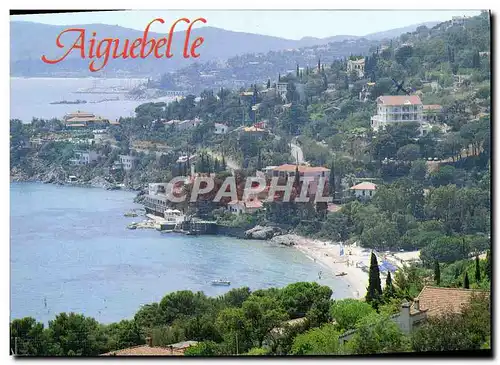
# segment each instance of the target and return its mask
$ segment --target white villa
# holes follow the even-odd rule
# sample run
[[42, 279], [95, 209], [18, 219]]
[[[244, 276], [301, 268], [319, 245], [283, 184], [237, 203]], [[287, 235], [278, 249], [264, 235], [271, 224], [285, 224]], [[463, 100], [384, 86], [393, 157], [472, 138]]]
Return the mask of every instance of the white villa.
[[347, 72], [349, 73], [353, 71], [357, 72], [359, 78], [363, 78], [364, 76], [365, 62], [365, 58], [360, 58], [362, 59], [352, 60], [348, 60], [347, 63]]
[[222, 134], [226, 134], [228, 132], [228, 128], [230, 128], [226, 125], [221, 123], [215, 123], [215, 128], [214, 133], [219, 135]]
[[404, 96], [397, 95], [399, 96], [381, 96], [377, 98], [377, 114], [371, 118], [371, 126], [374, 131], [382, 130], [385, 129], [387, 125], [406, 122], [415, 122], [421, 124], [420, 133], [425, 134], [422, 128], [423, 116], [423, 105], [418, 95]]
[[129, 155], [119, 155], [120, 163], [125, 171], [129, 171], [133, 169], [137, 163], [138, 157], [133, 156]]
[[365, 199], [369, 199], [373, 197], [376, 191], [377, 187], [377, 185], [373, 183], [369, 182], [363, 182], [353, 186], [349, 189], [353, 193], [356, 198]]
[[252, 199], [254, 200], [240, 201], [232, 201], [228, 203], [228, 209], [231, 213], [239, 215], [240, 214], [252, 214], [256, 212], [260, 209], [261, 209], [263, 205], [261, 201], [257, 199]]
[[288, 83], [282, 82], [278, 82], [276, 85], [276, 90], [279, 96], [284, 100], [286, 100], [287, 89], [288, 87]]
[[90, 150], [88, 151], [75, 151], [75, 158], [71, 159], [70, 161], [72, 165], [76, 165], [80, 166], [83, 165], [87, 165], [93, 162], [98, 160], [100, 156], [99, 155], [96, 151]]

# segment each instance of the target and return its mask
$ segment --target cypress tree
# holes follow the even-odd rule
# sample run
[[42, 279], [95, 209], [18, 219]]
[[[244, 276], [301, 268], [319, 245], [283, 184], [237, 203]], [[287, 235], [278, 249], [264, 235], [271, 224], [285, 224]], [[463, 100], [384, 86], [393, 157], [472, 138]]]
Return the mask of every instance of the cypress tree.
[[221, 170], [224, 171], [226, 170], [226, 166], [225, 157], [223, 153], [222, 155]]
[[268, 90], [271, 86], [271, 82], [270, 79], [268, 79], [266, 87]]
[[491, 257], [490, 250], [487, 251], [486, 259], [486, 263], [485, 272], [488, 279], [491, 283]]
[[299, 65], [297, 62], [296, 69], [296, 77], [299, 78], [300, 74]]
[[440, 284], [440, 268], [439, 263], [436, 259], [434, 267], [434, 279], [437, 286], [441, 285]]
[[278, 78], [278, 82], [281, 82], [281, 76], [279, 73]]
[[469, 283], [468, 273], [466, 271], [464, 279], [464, 289], [469, 289], [470, 284]]
[[[382, 293], [380, 275], [378, 263], [377, 259], [374, 253], [372, 251], [371, 256], [369, 274], [369, 282], [367, 290], [366, 298], [366, 302], [369, 303], [375, 302], [379, 299]], [[376, 307], [377, 303], [375, 303]]]
[[300, 185], [300, 176], [298, 167], [298, 163], [296, 166], [295, 173], [294, 184], [293, 184], [296, 189], [298, 189]]
[[392, 281], [391, 273], [389, 271], [386, 280], [386, 284], [384, 290], [384, 294], [385, 298], [390, 298], [394, 297], [394, 287]]
[[318, 67], [317, 65], [318, 69], [318, 74], [321, 70], [321, 63], [319, 58], [318, 60]]
[[475, 263], [475, 279], [478, 284], [481, 280], [480, 265], [480, 263], [479, 258], [480, 257], [476, 256]]

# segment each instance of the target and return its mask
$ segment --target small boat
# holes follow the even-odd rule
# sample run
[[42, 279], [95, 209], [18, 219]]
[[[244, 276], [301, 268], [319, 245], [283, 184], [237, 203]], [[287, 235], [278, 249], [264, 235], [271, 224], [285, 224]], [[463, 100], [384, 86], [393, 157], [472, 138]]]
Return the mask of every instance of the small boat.
[[136, 224], [135, 222], [130, 224], [126, 227], [129, 229], [137, 229], [137, 223]]
[[212, 285], [217, 286], [229, 286], [231, 284], [230, 281], [224, 280], [220, 280], [221, 279], [217, 280], [213, 280], [211, 283]]
[[123, 215], [126, 217], [137, 217], [138, 215], [137, 213], [130, 211], [132, 212], [128, 212]]
[[339, 272], [341, 273], [337, 273], [336, 276], [344, 276], [348, 274], [345, 272]]

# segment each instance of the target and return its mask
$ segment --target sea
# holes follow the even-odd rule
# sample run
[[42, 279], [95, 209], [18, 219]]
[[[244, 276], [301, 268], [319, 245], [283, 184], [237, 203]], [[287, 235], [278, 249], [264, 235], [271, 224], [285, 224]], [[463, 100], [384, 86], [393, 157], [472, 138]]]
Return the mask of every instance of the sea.
[[[166, 97], [144, 100], [127, 100], [124, 94], [87, 94], [77, 93], [78, 90], [93, 88], [100, 91], [114, 87], [130, 89], [146, 81], [146, 79], [134, 78], [34, 78], [10, 77], [10, 119], [19, 119], [24, 122], [29, 122], [35, 117], [40, 119], [63, 118], [65, 114], [78, 111], [90, 112], [110, 120], [115, 120], [121, 117], [133, 117], [135, 108], [141, 104], [149, 102], [171, 102], [173, 97]], [[84, 104], [49, 104], [53, 102], [66, 101], [74, 101], [78, 99], [88, 101]], [[120, 99], [96, 103], [91, 102], [113, 99]]]
[[[93, 317], [102, 323], [109, 323], [132, 318], [141, 305], [159, 301], [168, 293], [180, 290], [202, 291], [209, 296], [218, 296], [233, 288], [248, 286], [253, 290], [274, 287], [282, 287], [298, 281], [313, 281], [332, 287], [334, 299], [349, 296], [347, 283], [292, 247], [274, 245], [266, 241], [245, 240], [221, 236], [188, 236], [145, 229], [129, 230], [126, 225], [144, 218], [125, 217], [124, 213], [141, 206], [133, 202], [136, 193], [125, 191], [111, 191], [95, 188], [56, 185], [37, 183], [10, 183], [10, 264], [11, 276], [10, 291], [11, 319], [31, 316], [46, 324], [60, 312], [74, 312]], [[211, 280], [226, 279], [232, 283], [230, 287], [211, 286]], [[322, 271], [322, 278], [317, 276]]]

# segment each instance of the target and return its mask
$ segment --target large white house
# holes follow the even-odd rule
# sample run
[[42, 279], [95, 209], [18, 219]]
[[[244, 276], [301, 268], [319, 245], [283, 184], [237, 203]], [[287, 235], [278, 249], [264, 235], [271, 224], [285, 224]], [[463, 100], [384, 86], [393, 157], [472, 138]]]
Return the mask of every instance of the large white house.
[[387, 125], [393, 125], [397, 123], [411, 122], [415, 122], [422, 125], [423, 119], [423, 105], [418, 95], [403, 96], [399, 95], [397, 96], [381, 96], [377, 98], [377, 114], [371, 118], [371, 126], [374, 131], [382, 130], [386, 128]]
[[86, 151], [81, 151], [79, 150], [74, 152], [75, 158], [71, 159], [70, 162], [73, 165], [81, 166], [82, 165], [87, 165], [93, 162], [98, 160], [100, 156], [99, 155], [96, 151], [92, 150]]
[[226, 134], [228, 131], [228, 126], [224, 124], [220, 123], [215, 123], [215, 127], [214, 132], [216, 134]]

